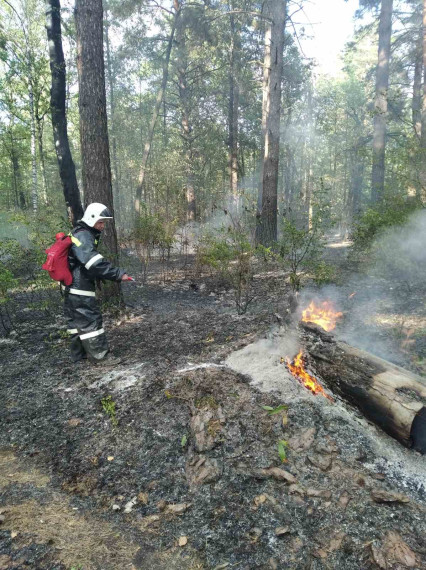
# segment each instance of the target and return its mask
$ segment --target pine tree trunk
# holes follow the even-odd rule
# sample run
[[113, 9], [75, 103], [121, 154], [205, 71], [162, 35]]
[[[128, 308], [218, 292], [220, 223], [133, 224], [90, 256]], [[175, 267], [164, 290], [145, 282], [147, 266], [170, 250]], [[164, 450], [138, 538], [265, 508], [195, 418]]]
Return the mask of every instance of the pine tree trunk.
[[376, 70], [375, 107], [373, 134], [373, 155], [371, 196], [372, 202], [378, 202], [382, 200], [384, 196], [385, 164], [386, 135], [388, 90], [392, 26], [393, 0], [382, 0], [379, 28], [378, 64]]
[[229, 82], [229, 96], [228, 119], [229, 138], [228, 141], [228, 163], [229, 171], [231, 196], [234, 203], [238, 209], [238, 141], [239, 135], [238, 131], [239, 109], [239, 84], [237, 75], [239, 71], [240, 63], [240, 52], [241, 48], [240, 33], [236, 26], [234, 15], [230, 13], [230, 30], [231, 34], [230, 53]]
[[193, 168], [193, 130], [190, 119], [191, 111], [191, 100], [187, 74], [188, 64], [188, 57], [185, 36], [185, 29], [182, 19], [176, 31], [176, 40], [178, 48], [177, 52], [177, 65], [179, 94], [181, 117], [181, 134], [184, 144], [184, 159], [186, 183], [185, 184], [186, 206], [186, 222], [196, 221], [196, 199]]
[[51, 96], [50, 102], [54, 143], [65, 202], [72, 222], [75, 222], [83, 216], [83, 212], [74, 164], [72, 157], [68, 139], [66, 113], [66, 67], [62, 45], [61, 24], [61, 11], [60, 0], [46, 0], [46, 26], [49, 45], [50, 66], [52, 79]]
[[267, 247], [271, 246], [277, 239], [277, 204], [279, 157], [280, 129], [281, 99], [283, 67], [284, 30], [286, 10], [286, 0], [270, 0], [268, 15], [270, 19], [265, 37], [265, 72], [269, 69], [269, 73], [265, 73], [264, 78], [263, 91], [264, 111], [266, 118], [265, 124], [266, 130], [265, 136], [263, 166], [261, 211], [257, 234], [257, 242]]
[[424, 193], [426, 189], [426, 0], [423, 0], [423, 28], [422, 32], [423, 48], [423, 95], [421, 115], [421, 130], [420, 145], [421, 149], [420, 164], [420, 180], [422, 192]]
[[419, 36], [419, 40], [416, 44], [414, 74], [413, 85], [412, 108], [412, 120], [415, 133], [420, 140], [421, 133], [422, 101], [422, 86], [423, 64], [423, 32], [421, 28]]
[[115, 104], [114, 89], [115, 89], [113, 72], [111, 58], [111, 54], [109, 36], [109, 27], [108, 14], [106, 9], [105, 14], [105, 36], [106, 52], [107, 72], [109, 92], [110, 118], [111, 146], [112, 153], [113, 177], [113, 182], [114, 198], [118, 211], [120, 211], [120, 188], [119, 171], [117, 155], [116, 127], [115, 112]]
[[[79, 86], [80, 136], [82, 161], [82, 177], [85, 199], [88, 204], [92, 202], [99, 202], [104, 204], [113, 212], [113, 198], [106, 104], [105, 76], [103, 50], [103, 11], [102, 0], [76, 0], [75, 15], [77, 42], [77, 63]], [[106, 225], [103, 238], [104, 243], [116, 262], [118, 257], [118, 249], [116, 229], [114, 220], [110, 220]], [[119, 293], [119, 286], [115, 292]]]
[[139, 176], [138, 185], [136, 191], [136, 195], [134, 207], [136, 215], [140, 217], [141, 211], [141, 202], [142, 192], [147, 165], [151, 150], [152, 141], [154, 136], [155, 128], [161, 106], [164, 100], [168, 80], [169, 66], [170, 59], [176, 28], [181, 11], [180, 6], [176, 1], [173, 23], [168, 41], [165, 59], [163, 65], [163, 72], [161, 85], [155, 103], [144, 148]]

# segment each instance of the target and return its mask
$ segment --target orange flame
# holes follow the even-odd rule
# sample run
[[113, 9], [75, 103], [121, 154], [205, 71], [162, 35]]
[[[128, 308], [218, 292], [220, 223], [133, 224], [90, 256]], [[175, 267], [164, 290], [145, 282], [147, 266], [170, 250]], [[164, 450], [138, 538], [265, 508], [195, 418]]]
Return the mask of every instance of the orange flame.
[[332, 303], [328, 301], [322, 302], [320, 306], [315, 305], [315, 301], [312, 301], [307, 309], [304, 310], [302, 314], [302, 322], [311, 322], [321, 326], [325, 330], [329, 332], [335, 328], [337, 320], [344, 315], [342, 312], [335, 312]]
[[320, 394], [332, 401], [333, 400], [324, 390], [317, 380], [313, 377], [304, 369], [303, 355], [301, 350], [292, 362], [288, 357], [285, 360], [286, 365], [292, 374], [308, 389], [312, 391], [315, 395]]

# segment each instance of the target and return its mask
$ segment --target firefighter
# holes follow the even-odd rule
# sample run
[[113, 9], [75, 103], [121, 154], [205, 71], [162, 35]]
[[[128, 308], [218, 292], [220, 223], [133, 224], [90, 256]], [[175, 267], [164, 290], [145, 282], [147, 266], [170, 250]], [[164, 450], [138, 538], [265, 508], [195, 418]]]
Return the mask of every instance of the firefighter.
[[87, 358], [92, 362], [102, 361], [106, 356], [109, 350], [107, 339], [103, 326], [102, 317], [96, 297], [96, 280], [126, 281], [133, 280], [124, 270], [115, 267], [98, 253], [97, 249], [101, 234], [105, 226], [105, 221], [113, 218], [107, 207], [99, 203], [92, 203], [86, 209], [83, 217], [72, 230], [71, 234], [72, 246], [70, 247], [68, 260], [72, 276], [72, 284], [68, 287], [63, 286], [64, 294], [64, 308], [68, 326], [68, 331], [71, 336], [71, 356], [75, 363]]

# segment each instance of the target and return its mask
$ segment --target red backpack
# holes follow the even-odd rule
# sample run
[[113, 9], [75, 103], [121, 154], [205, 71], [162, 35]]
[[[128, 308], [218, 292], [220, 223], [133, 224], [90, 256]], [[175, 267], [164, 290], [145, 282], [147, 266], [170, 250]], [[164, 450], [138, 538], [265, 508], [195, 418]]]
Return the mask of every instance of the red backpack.
[[72, 282], [72, 274], [71, 274], [68, 262], [68, 255], [72, 242], [70, 236], [66, 236], [62, 232], [55, 235], [56, 240], [54, 244], [45, 250], [47, 254], [46, 262], [42, 265], [42, 269], [47, 270], [50, 276], [53, 280], [62, 282], [64, 285], [69, 286]]

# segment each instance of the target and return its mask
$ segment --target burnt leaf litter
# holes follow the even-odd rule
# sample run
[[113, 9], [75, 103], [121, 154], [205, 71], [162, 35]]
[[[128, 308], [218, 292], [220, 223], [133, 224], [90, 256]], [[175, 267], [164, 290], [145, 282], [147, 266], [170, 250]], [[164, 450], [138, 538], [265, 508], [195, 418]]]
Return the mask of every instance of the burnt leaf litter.
[[331, 418], [313, 403], [314, 396], [284, 405], [278, 394], [261, 392], [250, 384], [250, 379], [220, 364], [228, 354], [247, 345], [288, 320], [291, 295], [281, 276], [255, 280], [258, 297], [247, 314], [238, 317], [232, 303], [232, 292], [211, 288], [208, 278], [192, 278], [178, 272], [165, 284], [154, 271], [147, 285], [131, 284], [124, 289], [130, 306], [124, 316], [105, 315], [113, 356], [123, 360], [113, 367], [71, 364], [63, 332], [66, 327], [59, 311], [55, 319], [44, 313], [26, 312], [15, 331], [1, 340], [0, 489], [0, 569], [78, 570], [173, 569], [183, 570], [258, 569], [335, 569], [344, 570], [426, 568], [426, 497], [422, 488], [406, 488], [373, 467], [373, 450], [344, 419]]

